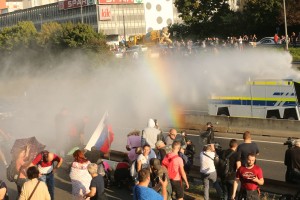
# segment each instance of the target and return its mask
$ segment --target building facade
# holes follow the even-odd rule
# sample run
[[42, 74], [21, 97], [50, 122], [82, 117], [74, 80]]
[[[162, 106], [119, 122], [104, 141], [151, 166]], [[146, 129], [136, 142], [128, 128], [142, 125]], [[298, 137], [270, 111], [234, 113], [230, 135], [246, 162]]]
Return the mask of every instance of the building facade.
[[[13, 12], [2, 14], [0, 16], [0, 28], [16, 25], [20, 21], [32, 21], [39, 31], [43, 23], [52, 22], [64, 23], [68, 22], [77, 23], [82, 22], [91, 25], [94, 29], [107, 35], [118, 36], [118, 40], [122, 40], [124, 36], [128, 39], [128, 35], [143, 34], [151, 30], [160, 30], [164, 27], [174, 22], [174, 16], [178, 16], [177, 12], [174, 12], [174, 6], [172, 0], [145, 0], [144, 2], [141, 0], [99, 0], [96, 2], [93, 0], [65, 0], [44, 5], [31, 7], [34, 4], [39, 1], [46, 1], [44, 0], [30, 0], [26, 3], [31, 3], [30, 8], [17, 10]], [[47, 0], [50, 1], [57, 1], [55, 0]]]

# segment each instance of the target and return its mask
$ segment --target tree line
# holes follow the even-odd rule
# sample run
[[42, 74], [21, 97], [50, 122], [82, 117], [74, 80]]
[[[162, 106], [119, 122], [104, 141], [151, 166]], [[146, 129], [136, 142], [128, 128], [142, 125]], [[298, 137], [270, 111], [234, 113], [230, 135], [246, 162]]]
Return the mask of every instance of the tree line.
[[[170, 30], [172, 33], [176, 32], [175, 37], [182, 38], [190, 37], [191, 38], [196, 38], [213, 37], [213, 36], [225, 38], [229, 36], [239, 36], [245, 34], [255, 34], [259, 37], [273, 36], [276, 33], [284, 36], [284, 23], [283, 0], [245, 0], [245, 4], [243, 8], [237, 11], [233, 11], [229, 7], [228, 1], [222, 0], [175, 0], [175, 4], [181, 17], [185, 24], [175, 24], [171, 25]], [[292, 31], [296, 32], [300, 31], [300, 0], [285, 0], [286, 4], [287, 22], [289, 30], [289, 35]]]
[[87, 24], [74, 24], [70, 22], [62, 24], [55, 22], [46, 23], [42, 24], [41, 30], [39, 32], [31, 21], [20, 21], [15, 25], [10, 27], [6, 27], [0, 30], [0, 54], [2, 63], [9, 58], [16, 64], [19, 62], [26, 63], [26, 61], [35, 62], [29, 64], [37, 64], [40, 66], [46, 65], [47, 63], [52, 62], [51, 66], [55, 66], [54, 62], [60, 62], [63, 57], [67, 57], [75, 52], [86, 58], [86, 60], [95, 61], [99, 63], [107, 62], [111, 56], [111, 53], [106, 43], [106, 39], [104, 34], [96, 32], [93, 27]]

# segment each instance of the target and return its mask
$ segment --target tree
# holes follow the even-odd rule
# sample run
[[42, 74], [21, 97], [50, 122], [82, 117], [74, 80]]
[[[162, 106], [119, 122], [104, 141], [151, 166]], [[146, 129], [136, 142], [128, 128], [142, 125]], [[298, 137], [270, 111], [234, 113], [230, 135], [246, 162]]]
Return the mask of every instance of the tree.
[[2, 51], [8, 51], [10, 52], [17, 49], [22, 48], [29, 48], [33, 45], [37, 31], [33, 23], [28, 21], [24, 21], [22, 22], [18, 22], [17, 25], [10, 27], [3, 28], [0, 33], [0, 41], [1, 47], [0, 47]]
[[42, 47], [46, 49], [49, 49], [57, 47], [60, 43], [59, 39], [58, 38], [62, 31], [62, 25], [56, 22], [50, 22], [42, 25], [42, 28], [40, 32], [38, 33], [37, 38], [37, 44]]
[[178, 10], [180, 14], [179, 16], [182, 18], [185, 23], [189, 25], [194, 24], [205, 23], [210, 22], [215, 13], [219, 12], [218, 11], [222, 6], [225, 1], [223, 0], [175, 0], [175, 5]]
[[[290, 25], [294, 26], [297, 25], [299, 26], [300, 24], [300, 0], [286, 0], [286, 10], [287, 24]], [[281, 24], [284, 24], [284, 15], [283, 6], [280, 10], [280, 16], [279, 20]]]
[[242, 15], [243, 15], [243, 19], [245, 33], [256, 33], [261, 35], [265, 35], [268, 34], [274, 35], [276, 28], [279, 24], [280, 9], [282, 8], [281, 0], [248, 0], [245, 6]]

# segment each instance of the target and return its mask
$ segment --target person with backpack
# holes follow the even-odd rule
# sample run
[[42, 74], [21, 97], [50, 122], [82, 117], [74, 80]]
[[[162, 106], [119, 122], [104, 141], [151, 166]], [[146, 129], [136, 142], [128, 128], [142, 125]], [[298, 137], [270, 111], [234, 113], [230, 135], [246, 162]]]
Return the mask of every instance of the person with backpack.
[[[231, 139], [229, 143], [229, 149], [223, 151], [219, 158], [219, 163], [217, 169], [217, 174], [218, 176], [221, 180], [224, 197], [226, 199], [230, 199], [232, 195], [233, 185], [235, 178], [236, 174], [236, 170], [240, 167], [240, 161], [239, 156], [237, 152], [238, 143], [236, 139]], [[239, 188], [236, 190], [239, 191]]]
[[209, 200], [209, 184], [210, 180], [212, 182], [215, 189], [216, 189], [217, 193], [220, 198], [223, 197], [223, 192], [217, 180], [217, 174], [215, 166], [215, 158], [216, 156], [214, 144], [209, 144], [205, 146], [202, 152], [200, 154], [200, 171], [201, 177], [203, 181], [204, 187], [204, 200]]
[[[40, 180], [44, 181], [46, 183], [52, 200], [54, 199], [54, 174], [58, 168], [62, 165], [63, 159], [57, 155], [46, 150], [44, 150], [37, 155], [33, 161], [32, 160], [31, 166], [37, 166], [41, 174]], [[56, 164], [54, 167], [54, 163], [56, 162]]]
[[214, 135], [213, 124], [211, 122], [207, 122], [206, 127], [207, 125], [207, 127], [206, 131], [200, 134], [200, 144], [207, 145], [205, 144], [210, 144], [214, 142]]
[[168, 173], [170, 181], [171, 181], [172, 190], [175, 194], [177, 200], [183, 200], [184, 196], [184, 191], [182, 183], [182, 179], [183, 179], [186, 185], [186, 189], [190, 188], [189, 187], [189, 184], [187, 178], [184, 168], [183, 160], [178, 154], [179, 151], [181, 147], [181, 143], [179, 141], [175, 141], [172, 145], [172, 152], [166, 155], [162, 162], [162, 165], [166, 167], [168, 169]]

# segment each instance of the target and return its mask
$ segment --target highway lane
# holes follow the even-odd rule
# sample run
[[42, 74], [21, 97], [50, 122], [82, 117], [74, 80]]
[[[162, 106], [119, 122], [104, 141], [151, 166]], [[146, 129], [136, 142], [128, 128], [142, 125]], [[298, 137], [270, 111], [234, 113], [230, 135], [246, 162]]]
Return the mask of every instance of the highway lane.
[[[284, 156], [287, 146], [283, 145], [287, 138], [280, 138], [265, 136], [258, 136], [252, 135], [252, 140], [257, 143], [258, 147], [259, 147], [260, 153], [257, 159], [257, 164], [262, 167], [265, 179], [266, 178], [282, 181], [284, 181], [285, 173], [286, 168], [284, 164]], [[230, 139], [237, 139], [239, 144], [243, 142], [242, 134], [233, 134], [216, 132], [215, 135], [215, 141], [219, 143], [223, 149], [228, 149]], [[196, 146], [196, 153], [194, 163], [195, 165], [199, 166], [199, 156], [201, 145], [199, 142], [199, 135], [194, 135], [196, 131], [191, 131], [189, 135], [189, 131], [187, 131], [189, 137]]]

